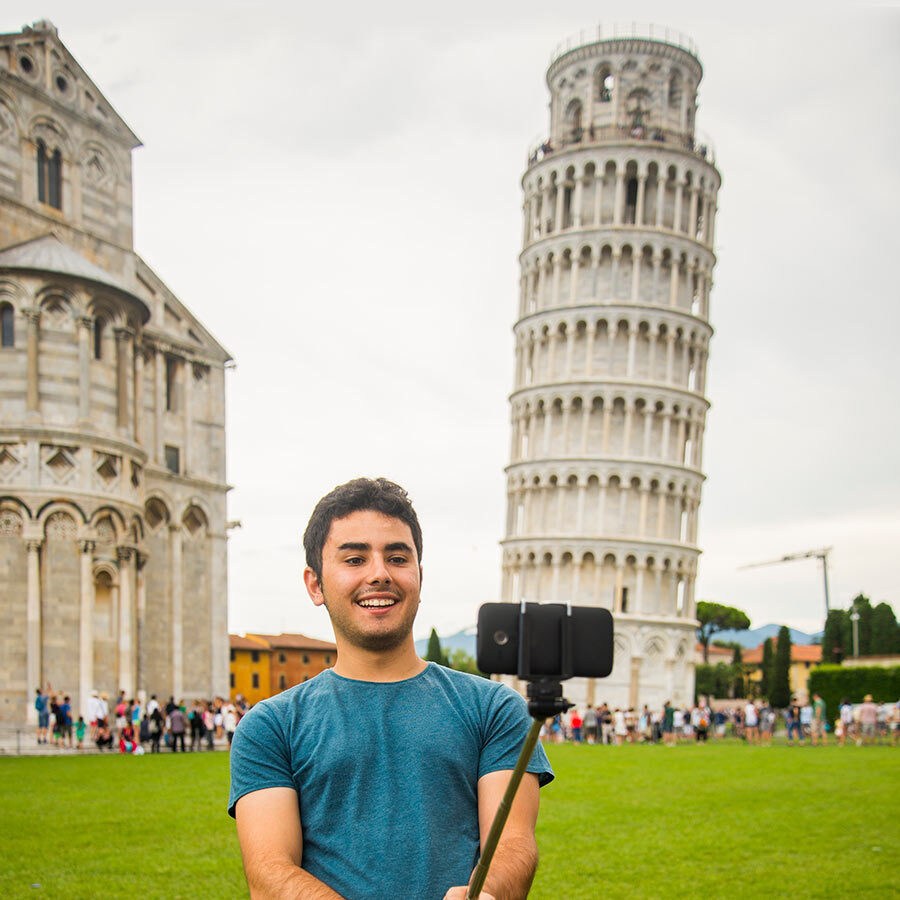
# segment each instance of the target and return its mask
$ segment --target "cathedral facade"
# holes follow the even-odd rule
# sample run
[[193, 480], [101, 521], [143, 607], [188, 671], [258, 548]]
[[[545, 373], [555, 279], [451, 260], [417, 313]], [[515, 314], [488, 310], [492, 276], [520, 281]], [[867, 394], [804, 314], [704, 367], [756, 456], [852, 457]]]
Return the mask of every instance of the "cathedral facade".
[[141, 144], [64, 46], [51, 23], [44, 21], [0, 37], [0, 623], [0, 723], [20, 723], [33, 718], [34, 689], [48, 685], [71, 696], [75, 712], [83, 711], [91, 691], [183, 697], [228, 696], [229, 677], [226, 564], [225, 373], [231, 357], [133, 249], [131, 152]]

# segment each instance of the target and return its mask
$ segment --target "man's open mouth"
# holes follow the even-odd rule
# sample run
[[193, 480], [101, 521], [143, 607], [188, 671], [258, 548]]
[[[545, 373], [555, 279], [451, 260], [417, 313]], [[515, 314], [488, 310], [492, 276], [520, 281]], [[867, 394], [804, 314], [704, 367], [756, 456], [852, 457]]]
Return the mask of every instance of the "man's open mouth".
[[398, 602], [396, 598], [365, 598], [358, 601], [358, 605], [367, 608], [389, 607], [394, 605]]

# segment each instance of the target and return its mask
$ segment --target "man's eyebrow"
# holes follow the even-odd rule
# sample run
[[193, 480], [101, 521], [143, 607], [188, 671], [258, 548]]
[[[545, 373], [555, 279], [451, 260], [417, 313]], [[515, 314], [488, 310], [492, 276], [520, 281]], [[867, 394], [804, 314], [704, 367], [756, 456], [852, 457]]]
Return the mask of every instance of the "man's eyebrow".
[[365, 551], [371, 549], [371, 545], [363, 542], [345, 542], [337, 548], [341, 551], [348, 550]]
[[406, 542], [396, 542], [386, 545], [384, 549], [388, 552], [403, 551], [407, 553], [412, 553], [412, 549]]

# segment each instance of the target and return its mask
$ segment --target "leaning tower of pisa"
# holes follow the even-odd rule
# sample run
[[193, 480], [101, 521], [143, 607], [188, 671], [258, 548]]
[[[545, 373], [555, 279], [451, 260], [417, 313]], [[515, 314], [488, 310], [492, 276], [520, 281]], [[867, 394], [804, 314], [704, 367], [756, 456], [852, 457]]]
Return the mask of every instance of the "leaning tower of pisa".
[[504, 599], [599, 605], [613, 610], [616, 626], [614, 671], [608, 680], [572, 680], [565, 689], [572, 702], [633, 706], [692, 701], [694, 685], [694, 588], [699, 552], [695, 538], [702, 483], [702, 446], [706, 415], [705, 376], [710, 337], [709, 297], [714, 263], [714, 221], [720, 180], [710, 143], [696, 132], [697, 90], [703, 71], [691, 41], [680, 34], [650, 28], [625, 35], [599, 33], [565, 45], [555, 53], [546, 76], [551, 95], [549, 133], [531, 149], [522, 182], [524, 222], [514, 384], [510, 400], [512, 427], [502, 593]]

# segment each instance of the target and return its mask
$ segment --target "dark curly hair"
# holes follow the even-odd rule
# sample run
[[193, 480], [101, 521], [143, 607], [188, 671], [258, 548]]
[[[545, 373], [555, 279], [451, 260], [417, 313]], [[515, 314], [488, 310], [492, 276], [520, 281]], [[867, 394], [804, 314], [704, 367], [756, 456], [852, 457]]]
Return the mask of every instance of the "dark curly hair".
[[357, 478], [335, 488], [321, 499], [314, 508], [303, 536], [303, 543], [307, 564], [322, 581], [322, 551], [333, 521], [347, 516], [356, 511], [365, 510], [375, 511], [402, 521], [410, 528], [419, 563], [422, 558], [422, 532], [416, 513], [405, 489], [390, 480], [381, 477], [377, 478]]

